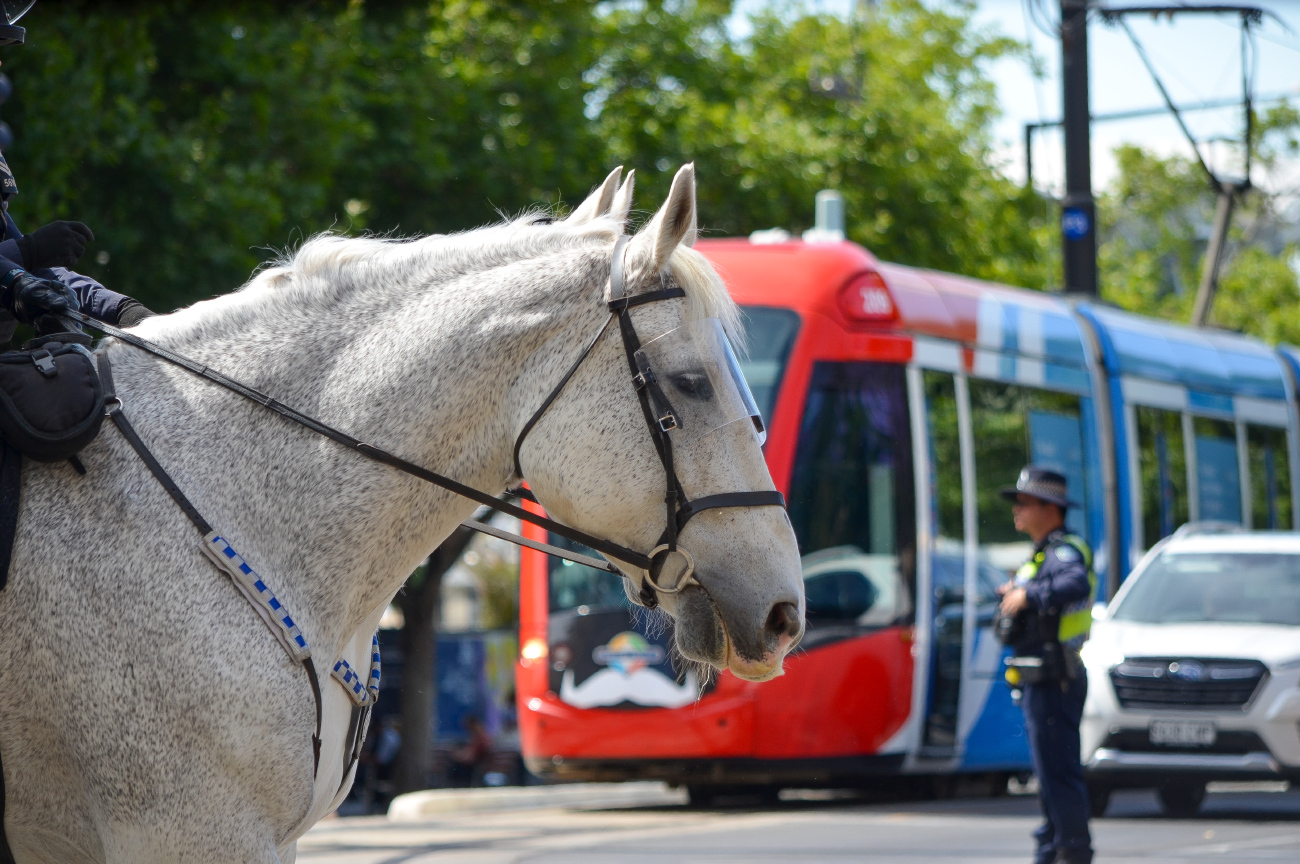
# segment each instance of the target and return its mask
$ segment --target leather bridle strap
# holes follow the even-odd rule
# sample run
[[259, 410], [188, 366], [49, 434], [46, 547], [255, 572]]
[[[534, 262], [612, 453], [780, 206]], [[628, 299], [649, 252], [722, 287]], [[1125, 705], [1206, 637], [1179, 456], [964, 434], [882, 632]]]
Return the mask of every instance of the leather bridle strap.
[[[538, 526], [565, 538], [642, 569], [650, 569], [650, 557], [627, 547], [589, 534], [529, 511], [401, 458], [383, 449], [367, 443], [286, 405], [259, 391], [204, 365], [142, 338], [79, 312], [67, 311], [65, 315], [154, 355], [259, 404], [308, 429], [332, 440], [364, 456], [498, 511]], [[622, 575], [611, 563], [605, 570]]]
[[676, 516], [675, 525], [678, 535], [683, 530], [686, 524], [694, 515], [709, 509], [760, 506], [774, 506], [785, 507], [785, 501], [781, 492], [774, 490], [770, 491], [758, 491], [723, 493], [685, 501]]
[[517, 437], [513, 450], [513, 462], [515, 475], [522, 478], [523, 474], [520, 462], [520, 450], [526, 437], [560, 394], [569, 381], [586, 359], [604, 333], [613, 318], [612, 314], [600, 329], [588, 342], [579, 356], [529, 419]]

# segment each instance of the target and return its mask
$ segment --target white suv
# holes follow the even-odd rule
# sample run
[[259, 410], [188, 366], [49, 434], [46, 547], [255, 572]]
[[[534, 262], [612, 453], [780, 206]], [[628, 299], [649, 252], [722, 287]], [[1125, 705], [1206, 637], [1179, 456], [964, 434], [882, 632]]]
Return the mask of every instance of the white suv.
[[1081, 731], [1082, 755], [1093, 799], [1094, 816], [1104, 812], [1111, 789], [1155, 787], [1166, 814], [1190, 816], [1198, 809], [1211, 780], [1300, 780], [1300, 533], [1230, 531], [1191, 525], [1158, 544], [1144, 558], [1094, 625], [1082, 653], [1090, 682]]

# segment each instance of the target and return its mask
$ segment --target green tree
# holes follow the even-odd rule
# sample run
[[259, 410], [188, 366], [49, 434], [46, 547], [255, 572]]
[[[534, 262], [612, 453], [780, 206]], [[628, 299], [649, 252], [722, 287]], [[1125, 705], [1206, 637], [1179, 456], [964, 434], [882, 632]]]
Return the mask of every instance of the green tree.
[[30, 228], [56, 218], [83, 219], [97, 231], [97, 243], [79, 268], [151, 306], [166, 309], [236, 287], [268, 256], [267, 245], [284, 246], [293, 232], [308, 233], [329, 227], [343, 210], [332, 180], [370, 131], [345, 72], [354, 64], [358, 13], [339, 4], [198, 3], [193, 0], [162, 2], [71, 2], [42, 4], [27, 20], [30, 44], [4, 52], [16, 94], [5, 112], [17, 135], [9, 156], [22, 191], [11, 207], [18, 221]]
[[[1187, 322], [1200, 279], [1216, 197], [1202, 168], [1193, 160], [1181, 157], [1161, 157], [1133, 145], [1124, 145], [1115, 151], [1120, 174], [1099, 200], [1099, 267], [1103, 298], [1133, 312]], [[1300, 344], [1300, 284], [1289, 262], [1297, 255], [1296, 234], [1278, 210], [1279, 197], [1259, 187], [1248, 193], [1237, 206], [1210, 324], [1251, 334], [1273, 343], [1284, 341]], [[1276, 186], [1276, 174], [1285, 169], [1284, 159], [1300, 154], [1300, 113], [1284, 102], [1259, 118], [1255, 160], [1269, 188]]]
[[352, 72], [375, 138], [354, 153], [341, 184], [367, 207], [364, 225], [405, 234], [463, 230], [540, 203], [577, 198], [606, 173], [606, 150], [584, 114], [586, 86], [582, 75], [595, 59], [594, 16], [592, 4], [575, 0], [522, 3], [454, 0], [394, 7], [379, 3], [365, 8], [361, 60]]
[[725, 25], [730, 3], [654, 2], [613, 10], [604, 20], [607, 46], [592, 73], [597, 124], [617, 159], [639, 167], [641, 181], [660, 194], [679, 161], [699, 162], [701, 227], [729, 235], [775, 226], [798, 230], [810, 226], [815, 191], [835, 187], [846, 196], [849, 236], [885, 259], [1043, 288], [1055, 284], [1048, 214], [1037, 197], [1016, 187], [996, 172], [990, 126], [996, 114], [994, 87], [985, 73], [986, 63], [1020, 49], [1015, 43], [973, 26], [974, 3], [960, 2], [932, 8], [917, 0], [887, 0], [875, 14], [852, 22], [824, 14], [763, 12], [752, 19], [753, 34], [741, 42], [729, 37]]

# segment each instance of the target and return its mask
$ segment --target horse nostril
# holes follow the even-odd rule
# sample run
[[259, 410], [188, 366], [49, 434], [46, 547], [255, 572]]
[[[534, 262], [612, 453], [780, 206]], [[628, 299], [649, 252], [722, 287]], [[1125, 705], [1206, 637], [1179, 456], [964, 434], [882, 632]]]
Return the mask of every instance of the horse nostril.
[[766, 632], [777, 639], [784, 635], [793, 639], [799, 634], [800, 626], [797, 605], [787, 602], [782, 602], [774, 605], [769, 613], [765, 626]]

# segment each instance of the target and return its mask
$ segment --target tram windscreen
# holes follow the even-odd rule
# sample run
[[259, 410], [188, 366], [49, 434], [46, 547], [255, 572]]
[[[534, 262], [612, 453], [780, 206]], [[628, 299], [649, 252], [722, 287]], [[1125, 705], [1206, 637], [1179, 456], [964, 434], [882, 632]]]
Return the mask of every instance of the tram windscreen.
[[875, 562], [876, 569], [886, 563], [893, 577], [902, 582], [899, 608], [911, 609], [915, 554], [915, 513], [910, 419], [903, 365], [867, 362], [817, 362], [814, 367], [803, 414], [790, 487], [789, 513], [806, 567], [812, 553], [844, 547]]
[[740, 360], [741, 370], [764, 420], [769, 425], [777, 394], [789, 354], [798, 331], [800, 320], [796, 313], [787, 309], [769, 307], [745, 306], [743, 310], [743, 323], [746, 333], [747, 350]]
[[1300, 554], [1224, 553], [1162, 553], [1139, 575], [1113, 615], [1115, 620], [1157, 624], [1197, 623], [1206, 622], [1300, 626]]

